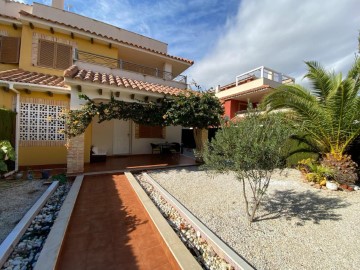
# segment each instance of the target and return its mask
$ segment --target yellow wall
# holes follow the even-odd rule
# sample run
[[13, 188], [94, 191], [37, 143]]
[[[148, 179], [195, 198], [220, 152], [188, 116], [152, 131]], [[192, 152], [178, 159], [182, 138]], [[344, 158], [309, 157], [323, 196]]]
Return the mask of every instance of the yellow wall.
[[117, 58], [117, 49], [114, 47], [110, 48], [104, 44], [98, 44], [95, 40], [94, 44], [91, 44], [90, 39], [86, 40], [75, 36], [72, 40], [70, 34], [57, 33], [55, 28], [55, 33], [51, 34], [50, 30], [35, 28], [33, 31], [29, 26], [23, 25], [22, 38], [20, 65], [19, 63], [20, 68], [30, 71], [45, 73], [61, 76], [63, 75], [63, 70], [54, 69], [36, 66], [32, 66], [32, 44], [33, 32], [50, 36], [54, 36], [60, 39], [78, 43], [77, 44], [77, 48], [80, 50], [113, 58]]
[[53, 146], [49, 147], [19, 147], [19, 166], [28, 166], [39, 165], [60, 164], [66, 164], [67, 160], [67, 150], [65, 146]]
[[[12, 25], [10, 25], [2, 24], [0, 21], [0, 31], [5, 31], [9, 37], [21, 37], [21, 30], [22, 28], [18, 26], [17, 30], [14, 29]], [[0, 71], [9, 70], [18, 68], [18, 64], [0, 64]], [[1, 98], [0, 101], [1, 103]]]
[[13, 101], [16, 96], [17, 95], [13, 92], [12, 91], [6, 92], [0, 87], [0, 108], [4, 108], [12, 110], [14, 109], [13, 106]]
[[[23, 146], [19, 147], [19, 166], [45, 165], [52, 164], [67, 164], [67, 150], [65, 146], [43, 146], [27, 147]], [[38, 92], [31, 92], [31, 94], [27, 94], [23, 91], [20, 91], [21, 97], [34, 98], [39, 98], [51, 100], [70, 101], [70, 99], [65, 95], [54, 94], [53, 97], [49, 97], [46, 93]]]
[[90, 123], [90, 124], [86, 130], [85, 132], [84, 141], [84, 161], [85, 163], [89, 163], [90, 161], [90, 153], [92, 141], [92, 123]]

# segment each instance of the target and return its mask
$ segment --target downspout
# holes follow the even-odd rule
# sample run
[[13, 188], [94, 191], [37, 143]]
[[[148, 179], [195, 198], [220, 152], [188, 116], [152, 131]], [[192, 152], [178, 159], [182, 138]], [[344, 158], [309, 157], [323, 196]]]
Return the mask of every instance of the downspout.
[[13, 83], [9, 83], [8, 85], [10, 90], [16, 93], [16, 105], [15, 103], [16, 109], [15, 107], [16, 113], [16, 122], [15, 141], [15, 149], [16, 153], [15, 166], [15, 171], [9, 173], [15, 173], [13, 172], [18, 171], [19, 165], [18, 159], [19, 155], [19, 141], [20, 123], [20, 92], [14, 88], [14, 84]]

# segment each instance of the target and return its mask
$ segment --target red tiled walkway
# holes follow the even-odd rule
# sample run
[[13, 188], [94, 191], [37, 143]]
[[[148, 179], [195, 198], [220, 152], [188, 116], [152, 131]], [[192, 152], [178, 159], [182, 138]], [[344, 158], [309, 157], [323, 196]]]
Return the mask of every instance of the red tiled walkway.
[[159, 269], [179, 269], [178, 265], [164, 242], [125, 176], [121, 175], [107, 175], [85, 176], [70, 222], [60, 254], [56, 269], [124, 269]]
[[86, 173], [89, 172], [96, 172], [118, 170], [125, 170], [132, 169], [130, 170], [143, 169], [151, 169], [163, 167], [173, 166], [196, 165], [195, 159], [182, 155], [175, 154], [173, 155], [149, 154], [145, 155], [139, 155], [119, 156], [107, 157], [106, 162], [92, 163], [87, 163], [84, 168]]

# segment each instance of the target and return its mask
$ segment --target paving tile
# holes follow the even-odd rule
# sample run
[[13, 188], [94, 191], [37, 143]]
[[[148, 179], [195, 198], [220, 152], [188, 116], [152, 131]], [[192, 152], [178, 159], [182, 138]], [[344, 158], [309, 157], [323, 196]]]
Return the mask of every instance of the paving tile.
[[[86, 176], [83, 183], [69, 226], [58, 262], [57, 269], [134, 269], [146, 270], [151, 269], [180, 269], [152, 222], [124, 175], [103, 175], [101, 176]], [[95, 192], [98, 187], [101, 192]]]

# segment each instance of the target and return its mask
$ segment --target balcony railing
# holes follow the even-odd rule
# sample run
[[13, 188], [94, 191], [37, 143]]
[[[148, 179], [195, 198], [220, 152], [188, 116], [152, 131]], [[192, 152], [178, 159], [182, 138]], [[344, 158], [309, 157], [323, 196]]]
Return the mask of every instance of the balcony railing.
[[168, 81], [174, 81], [186, 84], [187, 82], [187, 77], [183, 75], [178, 75], [175, 78], [171, 72], [164, 71], [160, 69], [141, 65], [125, 61], [121, 59], [117, 59], [104, 56], [82, 51], [76, 49], [74, 52], [74, 61], [81, 61], [95, 64], [105, 66], [109, 68], [125, 70], [152, 76], [155, 77], [161, 78]]
[[282, 73], [278, 72], [266, 67], [262, 66], [257, 68], [237, 76], [236, 79], [236, 86], [245, 82], [260, 78], [266, 78], [279, 83], [283, 84], [294, 83], [295, 79]]

